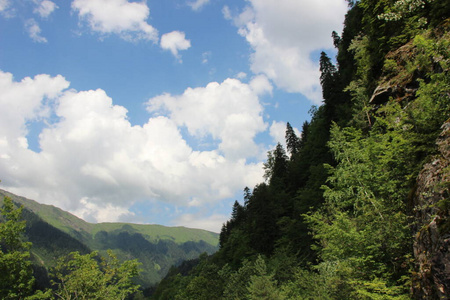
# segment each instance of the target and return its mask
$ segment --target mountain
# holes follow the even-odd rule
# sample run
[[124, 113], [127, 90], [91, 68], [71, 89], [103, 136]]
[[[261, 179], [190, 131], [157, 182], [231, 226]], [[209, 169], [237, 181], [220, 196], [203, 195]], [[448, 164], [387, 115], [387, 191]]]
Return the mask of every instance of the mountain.
[[211, 257], [203, 256], [194, 264], [189, 262], [171, 270], [151, 295], [154, 300], [185, 299], [392, 299], [449, 299], [450, 291], [450, 10], [450, 1], [414, 0], [350, 0], [342, 34], [331, 32], [337, 52], [335, 61], [324, 52], [319, 55], [323, 104], [310, 110], [312, 120], [304, 123], [301, 134], [297, 136], [288, 123], [286, 127], [286, 151], [280, 143], [268, 155], [264, 168], [266, 181], [244, 190], [244, 200], [233, 205], [230, 219], [223, 225], [220, 235], [220, 249]]
[[78, 251], [83, 254], [98, 250], [103, 255], [110, 248], [120, 260], [138, 259], [142, 266], [142, 271], [139, 278], [139, 284], [145, 288], [153, 285], [160, 281], [167, 273], [171, 266], [179, 264], [183, 261], [196, 258], [202, 253], [212, 254], [217, 250], [218, 242], [218, 234], [204, 230], [181, 227], [169, 227], [157, 225], [122, 223], [89, 223], [63, 210], [51, 205], [45, 205], [29, 199], [15, 195], [0, 189], [0, 204], [5, 196], [9, 197], [18, 205], [24, 205], [23, 217], [27, 222], [26, 237], [33, 244], [31, 251], [36, 273], [38, 273], [39, 285], [46, 285], [46, 270], [50, 267], [54, 266], [58, 258], [74, 251]]

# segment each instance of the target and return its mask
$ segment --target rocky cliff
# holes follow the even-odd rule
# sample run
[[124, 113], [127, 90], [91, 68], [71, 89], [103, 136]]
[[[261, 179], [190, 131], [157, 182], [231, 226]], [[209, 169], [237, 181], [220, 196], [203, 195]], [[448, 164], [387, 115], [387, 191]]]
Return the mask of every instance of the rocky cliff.
[[413, 294], [416, 299], [449, 299], [450, 291], [450, 196], [449, 188], [450, 186], [450, 168], [449, 164], [450, 156], [450, 119], [442, 127], [442, 132], [437, 141], [438, 149], [438, 154], [434, 156], [430, 163], [426, 164], [418, 176], [414, 199], [416, 223], [416, 233], [414, 242], [415, 270], [413, 278]]

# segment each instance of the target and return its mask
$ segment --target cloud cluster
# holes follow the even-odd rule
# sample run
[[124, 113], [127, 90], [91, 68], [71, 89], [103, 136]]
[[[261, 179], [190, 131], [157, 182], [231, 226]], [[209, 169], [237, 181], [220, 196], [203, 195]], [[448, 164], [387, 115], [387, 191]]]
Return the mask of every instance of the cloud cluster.
[[213, 82], [204, 87], [193, 89], [189, 88], [181, 95], [175, 96], [168, 94], [164, 94], [151, 99], [147, 102], [147, 110], [152, 113], [168, 114], [171, 120], [178, 126], [185, 126], [191, 135], [198, 138], [211, 137], [219, 142], [218, 150], [228, 158], [236, 161], [251, 156], [259, 156], [260, 148], [254, 143], [254, 137], [259, 133], [265, 130], [267, 126], [262, 118], [263, 108], [259, 102], [258, 96], [271, 91], [272, 87], [264, 76], [260, 76], [253, 79], [249, 84], [245, 84], [237, 79], [227, 79], [222, 83]]
[[[17, 7], [17, 3], [12, 2], [9, 0], [0, 0], [0, 15], [6, 18], [13, 18], [19, 15], [22, 20], [24, 20], [23, 23], [25, 31], [34, 42], [41, 43], [47, 43], [47, 39], [41, 35], [41, 31], [42, 31], [38, 22], [35, 18], [26, 17], [22, 16]], [[58, 7], [53, 1], [47, 0], [33, 0], [26, 3], [29, 4], [33, 7], [33, 13], [37, 15], [42, 19], [47, 19]], [[21, 3], [22, 5], [25, 3]]]
[[74, 0], [72, 3], [72, 9], [78, 12], [80, 18], [87, 23], [91, 30], [103, 34], [117, 34], [127, 40], [143, 39], [158, 42], [158, 31], [152, 26], [145, 21], [149, 17], [150, 11], [145, 2], [129, 2], [126, 0]]
[[[90, 221], [115, 221], [131, 215], [129, 208], [138, 200], [166, 201], [175, 205], [197, 207], [231, 197], [245, 186], [252, 186], [262, 180], [262, 165], [247, 162], [246, 158], [258, 154], [258, 147], [253, 140], [255, 134], [267, 128], [261, 117], [262, 109], [258, 102], [258, 95], [270, 90], [270, 86], [262, 87], [260, 78], [250, 84], [245, 84], [236, 79], [228, 79], [221, 83], [213, 83], [203, 88], [187, 89], [181, 96], [162, 95], [149, 100], [148, 105], [153, 114], [143, 126], [132, 126], [127, 119], [127, 111], [123, 106], [114, 105], [112, 99], [102, 90], [76, 91], [68, 89], [70, 83], [61, 76], [39, 75], [16, 82], [10, 73], [0, 72], [0, 144], [0, 176], [4, 189], [62, 207]], [[194, 150], [179, 131], [184, 125], [194, 137], [210, 135], [219, 141], [219, 147], [206, 151]], [[27, 134], [30, 123], [37, 121], [49, 122], [39, 135], [40, 152], [33, 152], [28, 146]], [[169, 110], [169, 116], [157, 115], [162, 110]], [[179, 216], [180, 222], [189, 216]]]
[[[53, 2], [49, 0], [33, 0], [33, 4], [35, 5], [33, 12], [39, 16], [44, 19], [48, 18], [58, 6]], [[41, 35], [41, 29], [39, 24], [33, 17], [25, 21], [24, 26], [26, 31], [30, 37], [34, 42], [43, 43], [47, 43], [47, 39]]]
[[185, 214], [174, 220], [174, 225], [179, 226], [183, 226], [188, 223], [190, 228], [195, 228], [204, 229], [215, 232], [220, 232], [223, 223], [224, 223], [229, 219], [229, 215], [214, 214], [205, 218], [203, 216], [196, 214]]
[[49, 17], [49, 16], [54, 10], [58, 8], [58, 6], [53, 2], [49, 0], [34, 0], [34, 3], [38, 6], [34, 9], [34, 13], [37, 13], [40, 17], [45, 18]]
[[47, 39], [41, 35], [41, 29], [39, 25], [36, 21], [35, 19], [29, 19], [24, 23], [25, 28], [29, 35], [32, 40], [39, 43], [47, 43]]
[[[178, 51], [186, 50], [191, 47], [191, 41], [185, 38], [185, 33], [180, 31], [174, 31], [162, 35], [160, 40], [158, 30], [147, 22], [150, 15], [150, 10], [145, 1], [141, 2], [131, 2], [127, 0], [73, 0], [71, 4], [71, 8], [78, 16], [80, 21], [80, 25], [86, 25], [89, 30], [103, 37], [109, 35], [114, 34], [127, 41], [134, 41], [143, 40], [152, 42], [159, 45], [162, 49], [170, 51], [179, 62], [181, 62], [181, 56]], [[43, 19], [47, 19], [58, 7], [53, 1], [47, 0], [33, 0], [28, 3], [33, 7], [33, 13]], [[48, 43], [47, 38], [42, 35], [42, 31], [39, 22], [34, 18], [26, 17], [24, 24], [25, 30], [34, 42], [43, 43]], [[8, 0], [0, 0], [0, 14], [5, 17], [14, 17], [16, 13], [16, 7]], [[209, 2], [208, 1], [200, 0], [189, 4], [196, 11]]]
[[240, 14], [233, 16], [229, 8], [224, 6], [223, 13], [225, 18], [232, 19], [235, 25], [239, 27], [239, 34], [243, 36], [254, 50], [250, 59], [252, 71], [257, 74], [263, 73], [279, 87], [289, 92], [300, 92], [315, 103], [321, 103], [321, 91], [319, 80], [318, 64], [311, 59], [311, 54], [315, 51], [332, 48], [331, 32], [334, 30], [338, 32], [342, 29], [343, 18], [347, 9], [347, 3], [343, 0], [326, 0], [308, 1], [286, 0], [279, 1], [267, 0], [249, 0], [250, 4]]
[[[130, 2], [126, 0], [74, 0], [72, 3], [72, 9], [77, 12], [80, 19], [85, 22], [92, 31], [103, 35], [116, 34], [126, 41], [147, 40], [156, 43], [160, 42], [160, 47], [165, 50], [169, 50], [181, 64], [181, 57], [178, 51], [185, 50], [191, 47], [190, 41], [185, 38], [185, 32], [174, 31], [162, 35], [160, 41], [158, 30], [151, 25], [146, 21], [150, 14], [150, 10], [145, 2]], [[207, 3], [193, 3], [193, 7], [198, 8]]]

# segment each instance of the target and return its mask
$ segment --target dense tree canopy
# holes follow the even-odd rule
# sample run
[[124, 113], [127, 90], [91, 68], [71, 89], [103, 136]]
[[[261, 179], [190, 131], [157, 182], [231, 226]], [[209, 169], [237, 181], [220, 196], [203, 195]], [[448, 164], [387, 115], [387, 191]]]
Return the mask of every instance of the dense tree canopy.
[[21, 299], [31, 295], [34, 281], [31, 264], [29, 251], [31, 244], [23, 241], [23, 235], [26, 224], [21, 218], [23, 207], [16, 209], [11, 199], [5, 197], [3, 206], [1, 210], [0, 237], [0, 298], [5, 299]]
[[[321, 81], [324, 101], [322, 106], [311, 108], [311, 120], [304, 123], [301, 134], [297, 136], [289, 122], [286, 127], [286, 150], [279, 144], [269, 153], [264, 167], [266, 181], [255, 186], [253, 190], [245, 188], [243, 205], [235, 201], [230, 220], [224, 224], [220, 237], [220, 251], [210, 258], [204, 257], [185, 277], [175, 270], [163, 282], [155, 295], [154, 299], [168, 299], [160, 296], [169, 285], [178, 299], [192, 299], [176, 290], [188, 286], [190, 293], [211, 299], [409, 299], [415, 295], [411, 294], [411, 272], [416, 268], [412, 250], [414, 209], [411, 205], [411, 196], [414, 192], [416, 180], [422, 167], [436, 151], [435, 141], [450, 113], [449, 64], [450, 60], [449, 1], [427, 0], [410, 1], [370, 0], [350, 1], [342, 35], [332, 32], [333, 42], [338, 51], [336, 63], [323, 51], [320, 57]], [[208, 291], [200, 286], [207, 277], [214, 278], [215, 291]]]

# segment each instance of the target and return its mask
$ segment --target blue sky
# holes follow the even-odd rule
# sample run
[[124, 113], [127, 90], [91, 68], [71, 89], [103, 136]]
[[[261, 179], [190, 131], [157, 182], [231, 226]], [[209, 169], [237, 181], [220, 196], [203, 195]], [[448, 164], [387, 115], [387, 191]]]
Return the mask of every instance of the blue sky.
[[263, 164], [267, 153], [278, 141], [283, 143], [286, 121], [299, 130], [304, 121], [309, 119], [308, 109], [321, 103], [318, 64], [318, 56], [322, 50], [334, 56], [331, 35], [332, 30], [340, 32], [347, 7], [346, 0], [225, 0], [159, 0], [137, 1], [115, 0], [0, 0], [0, 180], [0, 188], [67, 210], [90, 222], [121, 221], [201, 228], [218, 232], [222, 224], [229, 217], [234, 200], [241, 200], [244, 187], [263, 182]]

